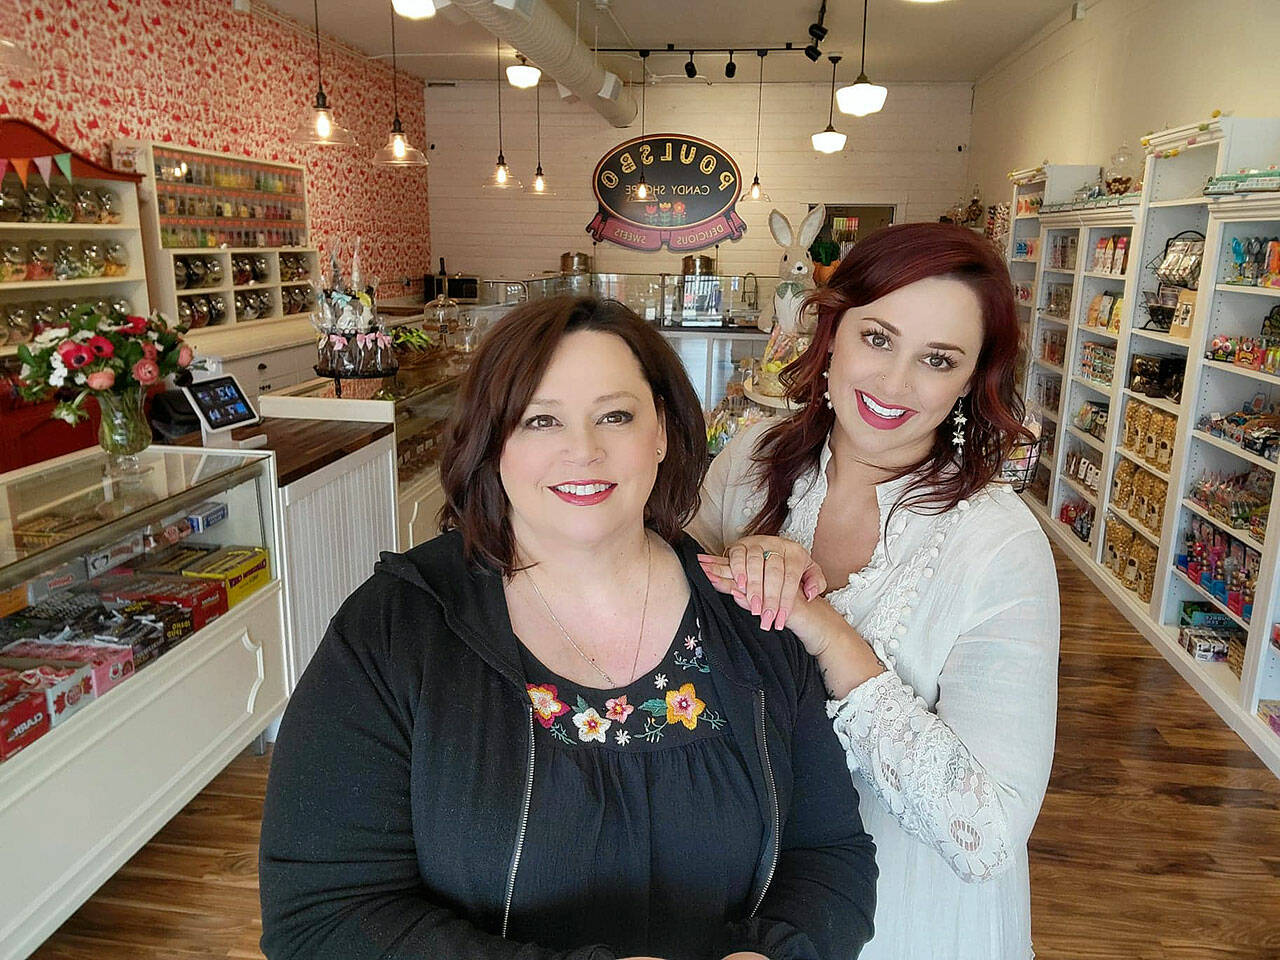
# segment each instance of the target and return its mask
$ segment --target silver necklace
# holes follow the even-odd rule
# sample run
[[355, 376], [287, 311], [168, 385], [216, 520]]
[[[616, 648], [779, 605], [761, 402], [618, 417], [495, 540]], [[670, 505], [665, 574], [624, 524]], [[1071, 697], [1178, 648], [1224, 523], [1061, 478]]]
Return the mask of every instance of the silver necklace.
[[[579, 655], [586, 662], [602, 677], [611, 690], [619, 686], [605, 670], [575, 642], [553, 611], [540, 590], [530, 571], [525, 569], [529, 581], [547, 613], [565, 639]], [[627, 682], [634, 679], [643, 638], [651, 578], [651, 543], [646, 532], [646, 586], [642, 608], [642, 618], [630, 675]]]

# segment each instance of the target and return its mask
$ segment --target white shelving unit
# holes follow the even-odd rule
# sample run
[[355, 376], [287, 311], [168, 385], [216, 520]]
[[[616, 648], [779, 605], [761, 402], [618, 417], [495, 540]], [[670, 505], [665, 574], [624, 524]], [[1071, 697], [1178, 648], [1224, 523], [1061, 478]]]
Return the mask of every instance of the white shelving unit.
[[[100, 166], [89, 158], [71, 153], [72, 188], [80, 186], [105, 187], [115, 194], [122, 219], [116, 224], [0, 222], [0, 247], [13, 242], [27, 249], [33, 241], [47, 241], [51, 249], [59, 242], [83, 243], [90, 240], [104, 246], [112, 241], [120, 243], [128, 266], [125, 274], [61, 280], [50, 279], [0, 283], [0, 313], [5, 313], [10, 304], [24, 304], [31, 315], [47, 304], [124, 300], [132, 312], [146, 312], [148, 304], [144, 244], [140, 230], [139, 177]], [[0, 125], [0, 139], [10, 156], [44, 156], [71, 151], [48, 135], [23, 121], [9, 120]], [[15, 355], [20, 344], [19, 337], [0, 324], [0, 356]], [[34, 187], [42, 181], [33, 164], [27, 182]]]
[[[203, 329], [268, 323], [305, 317], [306, 313], [290, 295], [291, 288], [306, 288], [310, 278], [319, 276], [318, 250], [308, 245], [309, 217], [303, 166], [246, 158], [149, 141], [116, 140], [111, 147], [114, 167], [144, 176], [141, 228], [146, 247], [147, 271], [152, 306], [172, 315], [183, 314], [199, 299], [219, 298], [223, 305], [222, 316]], [[195, 286], [180, 282], [181, 270], [194, 262], [220, 270], [220, 280]], [[244, 258], [260, 260], [251, 282], [234, 283], [235, 261]], [[282, 279], [282, 264], [301, 261], [306, 277]], [[179, 167], [189, 175], [195, 182], [179, 179]], [[196, 327], [196, 342], [202, 339], [202, 328]]]
[[[1061, 402], [1057, 412], [1060, 443], [1045, 467], [1052, 471], [1048, 503], [1027, 492], [1024, 497], [1053, 539], [1278, 776], [1280, 772], [1280, 739], [1256, 713], [1259, 699], [1280, 699], [1280, 650], [1270, 644], [1271, 625], [1280, 619], [1280, 531], [1269, 526], [1262, 540], [1220, 521], [1189, 498], [1190, 487], [1206, 472], [1241, 473], [1256, 465], [1275, 475], [1279, 465], [1200, 429], [1201, 418], [1238, 409], [1260, 392], [1268, 402], [1280, 401], [1280, 377], [1203, 357], [1214, 335], [1258, 336], [1264, 314], [1280, 301], [1280, 290], [1230, 285], [1232, 236], [1280, 236], [1280, 197], [1266, 194], [1213, 198], [1200, 195], [1208, 178], [1245, 167], [1264, 167], [1280, 159], [1280, 119], [1219, 118], [1146, 137], [1145, 189], [1139, 206], [1042, 213], [1040, 219], [1042, 260], [1055, 231], [1079, 230], [1078, 268], [1074, 276]], [[1251, 618], [1246, 620], [1177, 567], [1191, 519], [1214, 524], [1228, 536], [1261, 554]], [[1157, 289], [1153, 265], [1163, 256], [1166, 241], [1185, 229], [1205, 234], [1205, 250], [1189, 339], [1142, 327], [1150, 320], [1141, 304], [1143, 291]], [[1248, 634], [1241, 677], [1225, 663], [1196, 661], [1177, 641], [1183, 601], [1209, 602]], [[1094, 386], [1078, 379], [1081, 345], [1092, 339], [1116, 348], [1115, 372], [1110, 387], [1107, 431], [1102, 444], [1072, 427], [1074, 409], [1086, 399], [1098, 399]], [[1130, 512], [1112, 505], [1114, 471], [1125, 461], [1167, 483], [1161, 528], [1153, 532]], [[1123, 447], [1125, 412], [1136, 402], [1178, 419], [1167, 469], [1151, 463], [1143, 453]], [[1156, 556], [1149, 602], [1106, 564], [1107, 529], [1121, 523]], [[1144, 396], [1129, 387], [1129, 366], [1136, 353], [1174, 358], [1184, 364], [1182, 403]], [[1130, 243], [1128, 270], [1122, 278], [1083, 269], [1098, 234], [1128, 231]], [[1093, 294], [1118, 284], [1124, 300], [1119, 334], [1103, 337], [1083, 323]], [[1102, 479], [1092, 500], [1073, 478], [1063, 476], [1063, 467], [1072, 449], [1101, 458]], [[1097, 508], [1091, 539], [1083, 543], [1057, 517], [1063, 499], [1071, 497], [1093, 502]], [[1038, 268], [1035, 294], [1044, 297], [1043, 284], [1067, 280]], [[1280, 511], [1280, 484], [1272, 484], [1271, 512]], [[1033, 361], [1027, 380], [1050, 374]]]

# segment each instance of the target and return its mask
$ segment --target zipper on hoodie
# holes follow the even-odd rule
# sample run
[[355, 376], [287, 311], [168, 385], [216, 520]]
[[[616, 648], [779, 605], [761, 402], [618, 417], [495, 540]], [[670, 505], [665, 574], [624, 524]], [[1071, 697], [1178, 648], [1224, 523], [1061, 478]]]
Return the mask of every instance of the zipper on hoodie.
[[767, 779], [767, 783], [773, 821], [773, 833], [771, 858], [764, 885], [749, 916], [754, 917], [761, 906], [771, 884], [778, 863], [780, 844], [780, 817], [776, 786], [767, 744], [764, 690], [757, 690], [759, 711], [757, 718], [758, 740], [762, 759]]
[[508, 876], [501, 934], [503, 939], [507, 938], [516, 877], [523, 849], [530, 812], [534, 777], [535, 747], [533, 711], [531, 706], [528, 710], [528, 770], [520, 824]]

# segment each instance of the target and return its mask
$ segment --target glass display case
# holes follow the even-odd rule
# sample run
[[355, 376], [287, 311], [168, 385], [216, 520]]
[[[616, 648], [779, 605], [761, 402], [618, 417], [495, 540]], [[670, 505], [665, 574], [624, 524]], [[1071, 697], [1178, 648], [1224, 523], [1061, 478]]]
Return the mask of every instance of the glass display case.
[[139, 455], [140, 472], [124, 477], [110, 476], [104, 452], [95, 448], [0, 475], [0, 831], [9, 857], [24, 868], [0, 875], [0, 897], [15, 907], [0, 922], [0, 956], [25, 956], [278, 715], [285, 703], [283, 587], [276, 567], [278, 530], [271, 454], [154, 446]]
[[583, 273], [548, 276], [527, 281], [528, 299], [569, 294], [598, 296], [620, 300], [644, 318], [667, 327], [757, 328], [762, 303], [760, 279], [750, 273], [742, 276], [712, 275]]

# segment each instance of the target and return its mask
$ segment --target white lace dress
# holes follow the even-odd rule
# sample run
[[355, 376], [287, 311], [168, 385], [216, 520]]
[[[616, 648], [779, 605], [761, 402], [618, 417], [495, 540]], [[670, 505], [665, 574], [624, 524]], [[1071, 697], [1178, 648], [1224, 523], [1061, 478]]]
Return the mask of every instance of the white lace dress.
[[[868, 565], [826, 596], [867, 639], [889, 670], [828, 705], [860, 798], [865, 829], [875, 838], [880, 871], [875, 936], [860, 956], [867, 960], [1023, 960], [1032, 957], [1027, 842], [1047, 786], [1055, 735], [1059, 616], [1057, 577], [1047, 539], [1026, 506], [1008, 488], [994, 485], [945, 514], [930, 516], [893, 508], [909, 480], [877, 486], [882, 536]], [[688, 531], [711, 551], [735, 540], [763, 502], [749, 475], [751, 453], [766, 424], [740, 434], [713, 463], [703, 489], [703, 505]], [[826, 493], [827, 447], [818, 469], [796, 483], [783, 535], [810, 548]]]

